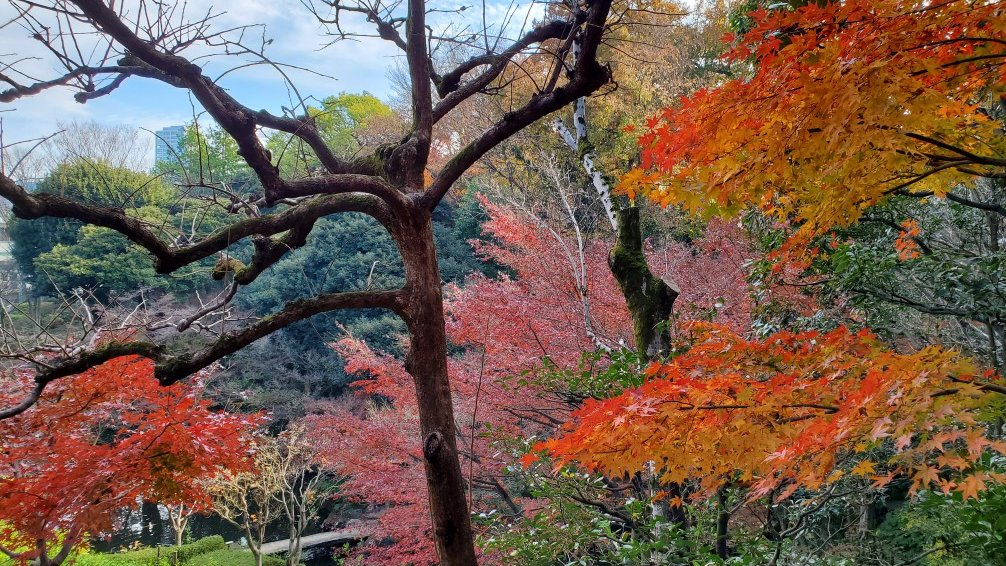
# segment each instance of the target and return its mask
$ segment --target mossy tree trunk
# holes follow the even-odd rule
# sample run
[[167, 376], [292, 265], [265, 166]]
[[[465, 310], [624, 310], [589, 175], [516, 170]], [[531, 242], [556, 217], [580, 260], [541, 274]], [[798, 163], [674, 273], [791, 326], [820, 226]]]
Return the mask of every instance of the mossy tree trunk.
[[609, 266], [619, 285], [632, 317], [635, 344], [641, 358], [648, 361], [664, 357], [669, 353], [670, 341], [670, 318], [675, 300], [680, 293], [669, 282], [657, 277], [650, 271], [644, 251], [638, 207], [630, 206], [616, 211], [617, 225], [617, 239], [609, 255]]

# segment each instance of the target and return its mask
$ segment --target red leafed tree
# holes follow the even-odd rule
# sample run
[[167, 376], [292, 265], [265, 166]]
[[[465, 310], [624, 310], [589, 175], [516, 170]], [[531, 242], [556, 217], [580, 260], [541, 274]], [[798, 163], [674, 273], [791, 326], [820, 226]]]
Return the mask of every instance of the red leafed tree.
[[[544, 225], [540, 220], [482, 199], [490, 220], [482, 226], [488, 241], [476, 242], [477, 250], [484, 259], [507, 267], [514, 275], [494, 279], [477, 275], [469, 279], [464, 287], [451, 289], [448, 303], [450, 339], [460, 344], [489, 344], [489, 356], [497, 365], [509, 357], [511, 371], [524, 371], [547, 355], [551, 362], [567, 368], [575, 363], [583, 352], [592, 350], [599, 344], [606, 346], [630, 345], [632, 338], [631, 322], [624, 299], [607, 263], [611, 241], [597, 240], [585, 242], [582, 262], [574, 239]], [[678, 318], [685, 320], [713, 320], [743, 333], [749, 330], [753, 319], [754, 299], [747, 278], [757, 254], [745, 231], [734, 222], [712, 220], [698, 239], [689, 243], [673, 240], [647, 247], [648, 260], [655, 275], [676, 281], [681, 289], [675, 304]], [[767, 290], [770, 296], [783, 301], [801, 311], [808, 310], [807, 299], [794, 297], [791, 289], [775, 286]]]
[[751, 328], [755, 300], [746, 280], [752, 262], [757, 255], [744, 231], [735, 223], [714, 219], [706, 228], [701, 239], [690, 244], [673, 240], [658, 248], [651, 248], [647, 254], [651, 269], [660, 274], [672, 274], [681, 291], [675, 303], [675, 310], [680, 318], [690, 320], [716, 320], [743, 334]]
[[[379, 544], [367, 546], [368, 561], [379, 564], [437, 564], [437, 555], [429, 529], [427, 495], [422, 489], [424, 482], [422, 448], [416, 440], [419, 425], [412, 380], [400, 362], [392, 357], [376, 353], [357, 339], [344, 339], [333, 346], [347, 361], [347, 373], [367, 373], [373, 378], [357, 382], [361, 396], [315, 407], [316, 413], [304, 418], [309, 430], [330, 430], [332, 434], [317, 437], [317, 443], [324, 465], [350, 477], [342, 490], [363, 502], [380, 507], [387, 505], [372, 541], [390, 538], [395, 542], [390, 545]], [[390, 406], [367, 402], [366, 397], [373, 394], [382, 396]]]
[[488, 241], [475, 241], [476, 252], [484, 259], [503, 266], [511, 273], [494, 279], [479, 275], [471, 276], [463, 288], [450, 288], [448, 295], [448, 330], [451, 340], [459, 344], [487, 344], [487, 356], [495, 366], [514, 372], [526, 370], [538, 364], [545, 357], [562, 368], [575, 364], [583, 352], [602, 347], [614, 347], [631, 341], [631, 321], [620, 292], [607, 264], [607, 253], [611, 243], [596, 240], [579, 243], [571, 236], [549, 226], [538, 218], [480, 199], [489, 218], [482, 228]]
[[[42, 566], [55, 566], [63, 562], [83, 537], [105, 534], [114, 528], [117, 512], [144, 499], [205, 509], [207, 498], [199, 482], [224, 469], [244, 467], [247, 463], [242, 439], [261, 421], [257, 416], [239, 415], [212, 410], [211, 402], [201, 397], [206, 372], [185, 383], [162, 388], [153, 376], [153, 362], [139, 356], [121, 356], [51, 385], [32, 408], [10, 419], [0, 420], [3, 450], [0, 454], [0, 552], [15, 560], [35, 561]], [[11, 382], [30, 381], [30, 376], [20, 374], [5, 376], [4, 391], [21, 391]], [[4, 393], [3, 403], [14, 401], [14, 396]]]

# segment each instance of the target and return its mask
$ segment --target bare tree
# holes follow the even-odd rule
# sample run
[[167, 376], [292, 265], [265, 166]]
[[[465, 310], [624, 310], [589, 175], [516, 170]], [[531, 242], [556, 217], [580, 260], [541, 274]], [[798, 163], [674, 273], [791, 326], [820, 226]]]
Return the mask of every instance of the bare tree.
[[282, 488], [279, 494], [279, 498], [288, 523], [289, 543], [287, 557], [287, 566], [296, 566], [301, 562], [302, 550], [301, 540], [304, 531], [321, 505], [335, 490], [334, 484], [326, 483], [327, 476], [318, 464], [317, 452], [309, 440], [306, 429], [303, 425], [297, 425], [286, 430], [281, 436], [277, 462], [282, 480]]
[[[221, 475], [209, 483], [208, 487], [216, 513], [244, 531], [249, 548], [259, 566], [262, 562], [262, 548], [268, 526], [278, 519], [285, 519], [288, 527], [288, 545], [287, 564], [295, 566], [301, 562], [303, 533], [320, 506], [334, 491], [334, 485], [326, 484], [327, 474], [319, 467], [316, 451], [303, 426], [295, 425], [276, 437], [260, 437], [255, 445], [254, 468], [249, 471]], [[176, 527], [176, 537], [179, 541], [192, 509], [179, 508], [178, 513], [181, 528]], [[169, 513], [175, 525], [175, 517], [169, 507]]]
[[58, 123], [59, 133], [48, 140], [40, 149], [42, 154], [40, 158], [47, 169], [51, 170], [60, 164], [80, 160], [103, 163], [112, 167], [141, 171], [149, 168], [152, 145], [149, 135], [135, 128], [121, 125], [106, 125], [91, 121], [91, 122]]
[[284, 459], [277, 439], [262, 436], [255, 445], [254, 469], [248, 471], [230, 472], [219, 476], [210, 481], [207, 487], [212, 499], [213, 510], [222, 518], [245, 532], [245, 540], [254, 558], [255, 566], [262, 566], [263, 560], [262, 547], [264, 543], [268, 526], [284, 514], [284, 507], [281, 495], [285, 488]]
[[[243, 218], [198, 241], [181, 240], [123, 211], [79, 202], [58, 195], [29, 193], [6, 175], [0, 175], [0, 195], [12, 201], [14, 214], [22, 218], [66, 217], [116, 230], [152, 254], [157, 272], [167, 274], [226, 250], [240, 240], [251, 239], [255, 251], [247, 264], [231, 263], [234, 289], [247, 285], [277, 260], [304, 244], [318, 219], [338, 213], [359, 212], [372, 216], [386, 228], [400, 250], [407, 280], [401, 288], [325, 294], [290, 302], [273, 315], [220, 335], [200, 349], [178, 351], [157, 342], [114, 342], [52, 360], [24, 356], [38, 367], [34, 387], [17, 406], [0, 409], [0, 418], [15, 415], [31, 406], [48, 383], [125, 353], [138, 353], [154, 359], [158, 380], [171, 384], [271, 333], [314, 314], [349, 308], [388, 309], [403, 317], [411, 337], [405, 365], [415, 380], [434, 536], [441, 562], [447, 565], [476, 563], [464, 480], [458, 463], [454, 416], [446, 367], [446, 346], [441, 285], [431, 223], [432, 212], [468, 168], [502, 142], [539, 119], [597, 90], [610, 80], [610, 70], [598, 63], [598, 54], [610, 22], [611, 0], [565, 0], [548, 5], [544, 22], [525, 25], [515, 37], [506, 37], [513, 25], [493, 34], [486, 28], [462, 29], [448, 35], [434, 32], [427, 17], [440, 11], [419, 0], [303, 0], [336, 39], [362, 34], [347, 31], [346, 23], [356, 17], [373, 25], [373, 36], [399, 47], [408, 68], [412, 122], [406, 136], [369, 154], [349, 160], [338, 157], [324, 142], [302, 99], [293, 111], [279, 115], [245, 106], [204, 72], [202, 65], [213, 56], [240, 55], [236, 68], [252, 57], [287, 78], [289, 68], [270, 60], [263, 51], [269, 41], [248, 29], [216, 30], [214, 13], [190, 17], [186, 4], [156, 1], [108, 2], [97, 0], [8, 0], [20, 15], [12, 22], [25, 28], [62, 69], [57, 77], [38, 79], [16, 55], [0, 62], [0, 80], [9, 87], [0, 93], [0, 103], [8, 103], [57, 87], [72, 88], [79, 103], [110, 94], [129, 79], [146, 78], [188, 91], [212, 119], [236, 141], [240, 154], [260, 181], [264, 192], [257, 200], [230, 204], [230, 212]], [[434, 127], [458, 112], [464, 102], [501, 93], [519, 76], [535, 87], [510, 101], [507, 111], [489, 127], [458, 144], [426, 182]], [[259, 135], [262, 129], [284, 132], [301, 140], [316, 155], [324, 170], [308, 177], [283, 178]], [[436, 70], [433, 60], [434, 51], [462, 45], [473, 54], [451, 69]], [[224, 308], [235, 293], [229, 292], [213, 307]]]
[[141, 171], [149, 168], [152, 143], [139, 129], [120, 125], [104, 125], [97, 122], [74, 122], [58, 122], [56, 132], [46, 137], [17, 144], [5, 145], [0, 138], [3, 155], [0, 159], [0, 170], [14, 179], [21, 181], [39, 180], [62, 164], [80, 161], [105, 164], [111, 167]]

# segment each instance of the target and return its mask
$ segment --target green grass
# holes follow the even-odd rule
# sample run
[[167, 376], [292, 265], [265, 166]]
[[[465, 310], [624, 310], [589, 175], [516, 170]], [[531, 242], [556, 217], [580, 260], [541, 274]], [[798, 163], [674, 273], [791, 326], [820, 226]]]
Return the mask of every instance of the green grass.
[[[179, 547], [170, 546], [146, 548], [132, 551], [113, 553], [98, 553], [85, 551], [70, 557], [64, 565], [69, 566], [255, 566], [254, 557], [250, 551], [239, 549], [229, 549], [221, 536], [213, 535]], [[263, 566], [286, 566], [286, 560], [275, 556], [265, 555], [263, 559]], [[0, 560], [0, 566], [16, 566], [13, 562], [5, 558]]]
[[[185, 565], [188, 566], [254, 566], [254, 557], [250, 551], [242, 550], [235, 550], [223, 549], [200, 555], [194, 558]], [[285, 566], [287, 560], [269, 555], [263, 555], [263, 566]]]

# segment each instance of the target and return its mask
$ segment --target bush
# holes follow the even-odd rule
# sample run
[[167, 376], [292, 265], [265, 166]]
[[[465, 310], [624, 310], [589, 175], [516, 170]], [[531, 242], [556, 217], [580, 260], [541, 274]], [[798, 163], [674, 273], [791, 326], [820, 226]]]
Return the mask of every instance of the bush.
[[[254, 558], [251, 551], [222, 549], [200, 555], [192, 559], [186, 566], [255, 566]], [[286, 560], [275, 556], [267, 555], [263, 555], [263, 566], [286, 566]]]
[[224, 538], [216, 534], [179, 547], [155, 547], [134, 551], [111, 554], [91, 553], [79, 555], [74, 562], [74, 566], [176, 566], [188, 563], [195, 557], [226, 549]]

